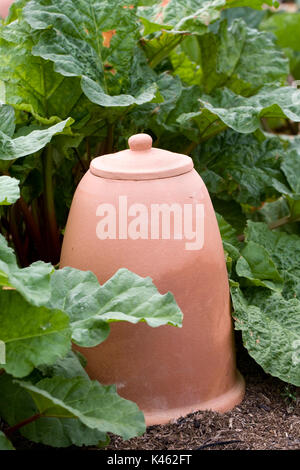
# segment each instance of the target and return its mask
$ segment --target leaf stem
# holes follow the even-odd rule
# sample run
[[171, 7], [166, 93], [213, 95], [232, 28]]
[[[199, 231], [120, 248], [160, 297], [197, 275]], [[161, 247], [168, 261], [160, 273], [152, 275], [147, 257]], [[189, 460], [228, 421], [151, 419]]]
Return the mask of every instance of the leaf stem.
[[270, 230], [275, 229], [286, 224], [295, 222], [300, 221], [300, 217], [295, 218], [288, 216], [286, 216], [282, 218], [277, 220], [277, 221], [273, 222], [270, 224], [269, 225]]
[[10, 427], [6, 430], [4, 432], [7, 437], [11, 436], [13, 433], [26, 425], [31, 423], [35, 421], [41, 417], [42, 415], [39, 413], [36, 414], [20, 422], [15, 425]]
[[17, 208], [16, 205], [14, 205], [10, 207], [9, 212], [9, 230], [12, 237], [12, 238], [19, 261], [22, 267], [28, 266], [28, 261], [26, 251], [24, 245], [21, 240], [19, 232], [19, 229], [16, 221], [18, 217], [16, 212]]
[[40, 230], [30, 210], [22, 196], [19, 199], [16, 204], [18, 205], [22, 212], [28, 231], [30, 235], [33, 239], [37, 250], [40, 257], [43, 257], [43, 250], [41, 237]]
[[[300, 217], [294, 218], [293, 218], [289, 216], [286, 216], [273, 222], [268, 225], [269, 229], [272, 230], [277, 228], [286, 224], [300, 221]], [[245, 235], [243, 234], [241, 234], [237, 236], [238, 241], [243, 242], [245, 241]]]
[[108, 127], [108, 132], [106, 142], [106, 151], [105, 149], [106, 154], [108, 154], [112, 153], [113, 149], [113, 144], [114, 128], [114, 124], [110, 124]]
[[52, 150], [52, 146], [48, 145], [43, 154], [43, 162], [44, 184], [45, 215], [46, 229], [50, 232], [47, 234], [50, 241], [49, 245], [51, 261], [55, 264], [58, 261], [60, 253], [60, 243], [58, 227], [57, 225], [54, 201], [53, 181], [52, 178], [53, 169]]

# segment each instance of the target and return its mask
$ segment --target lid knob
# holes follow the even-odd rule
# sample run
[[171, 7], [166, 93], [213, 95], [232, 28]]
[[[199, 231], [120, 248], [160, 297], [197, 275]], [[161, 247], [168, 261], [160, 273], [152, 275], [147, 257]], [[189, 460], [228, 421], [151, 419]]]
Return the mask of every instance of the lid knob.
[[129, 138], [128, 142], [130, 150], [136, 151], [147, 150], [152, 148], [152, 139], [150, 135], [144, 133], [140, 133], [132, 136]]

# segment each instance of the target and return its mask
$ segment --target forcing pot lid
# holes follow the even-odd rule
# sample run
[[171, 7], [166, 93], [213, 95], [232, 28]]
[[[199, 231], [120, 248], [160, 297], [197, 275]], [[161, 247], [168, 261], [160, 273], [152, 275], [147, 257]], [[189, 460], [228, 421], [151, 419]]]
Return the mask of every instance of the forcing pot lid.
[[152, 147], [152, 139], [150, 135], [146, 134], [137, 134], [130, 137], [128, 141], [129, 149], [111, 154], [103, 155], [92, 160], [90, 166], [90, 170], [94, 175], [110, 179], [137, 180], [142, 180], [164, 178], [171, 177], [183, 174], [193, 169], [193, 162], [191, 158], [185, 155], [172, 152]]

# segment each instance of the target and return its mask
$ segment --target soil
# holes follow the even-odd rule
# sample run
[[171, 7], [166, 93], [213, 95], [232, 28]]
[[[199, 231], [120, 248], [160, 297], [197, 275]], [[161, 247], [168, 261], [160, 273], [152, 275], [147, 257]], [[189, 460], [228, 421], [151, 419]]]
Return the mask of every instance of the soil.
[[224, 414], [208, 411], [199, 411], [180, 418], [175, 422], [164, 425], [148, 427], [146, 433], [141, 437], [125, 441], [118, 437], [112, 435], [110, 444], [106, 450], [194, 450], [198, 449], [213, 450], [300, 450], [300, 389], [289, 385], [267, 374], [254, 362], [241, 345], [239, 345], [238, 358], [238, 367], [246, 381], [246, 392], [244, 400], [232, 410]]

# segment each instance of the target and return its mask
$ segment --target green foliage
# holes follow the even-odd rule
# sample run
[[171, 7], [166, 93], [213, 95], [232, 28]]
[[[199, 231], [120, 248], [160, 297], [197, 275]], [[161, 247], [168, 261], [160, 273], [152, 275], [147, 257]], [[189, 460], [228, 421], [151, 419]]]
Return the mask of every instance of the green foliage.
[[300, 303], [300, 143], [298, 133], [300, 92], [292, 81], [300, 77], [299, 42], [299, 14], [277, 12], [267, 7], [278, 5], [271, 0], [112, 0], [18, 0], [12, 5], [9, 17], [0, 24], [0, 337], [6, 344], [6, 363], [0, 376], [0, 415], [9, 427], [0, 436], [0, 449], [11, 449], [15, 430], [28, 439], [51, 446], [90, 445], [107, 442], [106, 432], [114, 432], [126, 438], [144, 432], [143, 416], [134, 404], [120, 398], [113, 387], [104, 387], [88, 378], [82, 358], [71, 352], [71, 341], [89, 348], [106, 340], [112, 321], [146, 322], [151, 327], [166, 325], [181, 326], [182, 317], [172, 295], [160, 295], [149, 278], [144, 279], [123, 269], [101, 287], [93, 273], [67, 268], [57, 271], [52, 267], [58, 263], [62, 236], [75, 187], [95, 156], [125, 149], [128, 136], [138, 132], [151, 133], [155, 146], [191, 155], [210, 193], [218, 218], [230, 280], [236, 330], [241, 330], [244, 343], [250, 354], [267, 372], [291, 384], [300, 385], [299, 343]]
[[267, 372], [288, 382], [298, 386], [300, 385], [300, 374], [299, 370], [300, 358], [300, 330], [299, 326], [300, 304], [299, 300], [295, 298], [287, 300], [280, 293], [259, 289], [249, 289], [243, 294], [238, 287], [232, 286], [231, 291], [234, 309], [235, 324], [237, 329], [242, 331], [244, 343], [250, 354], [264, 369]]
[[[169, 324], [180, 327], [182, 322], [182, 314], [171, 293], [160, 295], [150, 278], [142, 278], [125, 269], [120, 270], [101, 287], [94, 274], [70, 268], [55, 271], [49, 263], [37, 262], [26, 268], [20, 269], [17, 265], [14, 253], [1, 235], [0, 268], [2, 290], [0, 292], [0, 339], [5, 344], [6, 362], [0, 366], [7, 372], [0, 376], [1, 401], [0, 414], [11, 427], [6, 431], [8, 437], [13, 429], [21, 429], [24, 436], [31, 440], [53, 446], [64, 447], [72, 445], [96, 445], [107, 440], [106, 432], [114, 432], [126, 439], [145, 432], [144, 416], [136, 405], [120, 397], [113, 386], [104, 387], [95, 381], [91, 381], [84, 370], [84, 362], [71, 351], [71, 340], [85, 347], [95, 346], [105, 340], [109, 333], [109, 322], [114, 321], [144, 322], [153, 327]], [[9, 442], [1, 435], [1, 446], [9, 446]], [[17, 381], [12, 378], [26, 378], [22, 381]]]
[[1, 316], [0, 338], [6, 344], [6, 362], [2, 367], [8, 372], [17, 377], [23, 377], [29, 374], [35, 366], [46, 364], [50, 364], [56, 361], [59, 357], [63, 357], [69, 351], [71, 337], [67, 315], [60, 311], [56, 310], [51, 310], [44, 307], [37, 307], [30, 304], [16, 291], [3, 291], [0, 298]]
[[283, 49], [290, 62], [291, 71], [295, 79], [300, 79], [300, 46], [299, 42], [300, 36], [300, 13], [298, 12], [291, 13], [281, 11], [264, 19], [260, 25], [260, 29], [268, 31], [275, 35], [277, 44]]
[[100, 287], [95, 275], [90, 272], [84, 272], [71, 268], [66, 267], [54, 273], [51, 279], [51, 297], [47, 305], [53, 309], [60, 309], [69, 314], [73, 341], [80, 346], [87, 347], [95, 346], [106, 339], [109, 333], [109, 323], [115, 321], [127, 321], [133, 324], [144, 320], [150, 327], [156, 327], [168, 324], [179, 327], [182, 320], [182, 315], [171, 293], [160, 295], [149, 277], [144, 279], [125, 269], [121, 269], [108, 281]]
[[14, 448], [10, 441], [9, 440], [1, 430], [0, 433], [0, 450], [14, 450]]
[[218, 24], [217, 28], [204, 34], [198, 38], [202, 63], [204, 63], [202, 84], [204, 92], [210, 94], [215, 88], [219, 88], [224, 86], [241, 95], [249, 95], [251, 94], [266, 84], [284, 80], [288, 72], [288, 62], [281, 51], [276, 49], [272, 35], [267, 34], [248, 27], [242, 19], [235, 19], [229, 27], [226, 20], [224, 20]]
[[239, 254], [234, 261], [230, 274], [232, 280], [231, 291], [236, 329], [242, 331], [244, 343], [250, 354], [266, 371], [279, 378], [295, 385], [300, 386], [300, 302], [299, 298], [300, 290], [300, 249], [299, 236], [292, 234], [270, 230], [265, 223], [249, 221], [245, 233], [245, 241], [240, 249]]
[[12, 178], [8, 176], [0, 176], [0, 205], [8, 205], [12, 204], [18, 200], [20, 196], [19, 183], [19, 182], [16, 178]]

